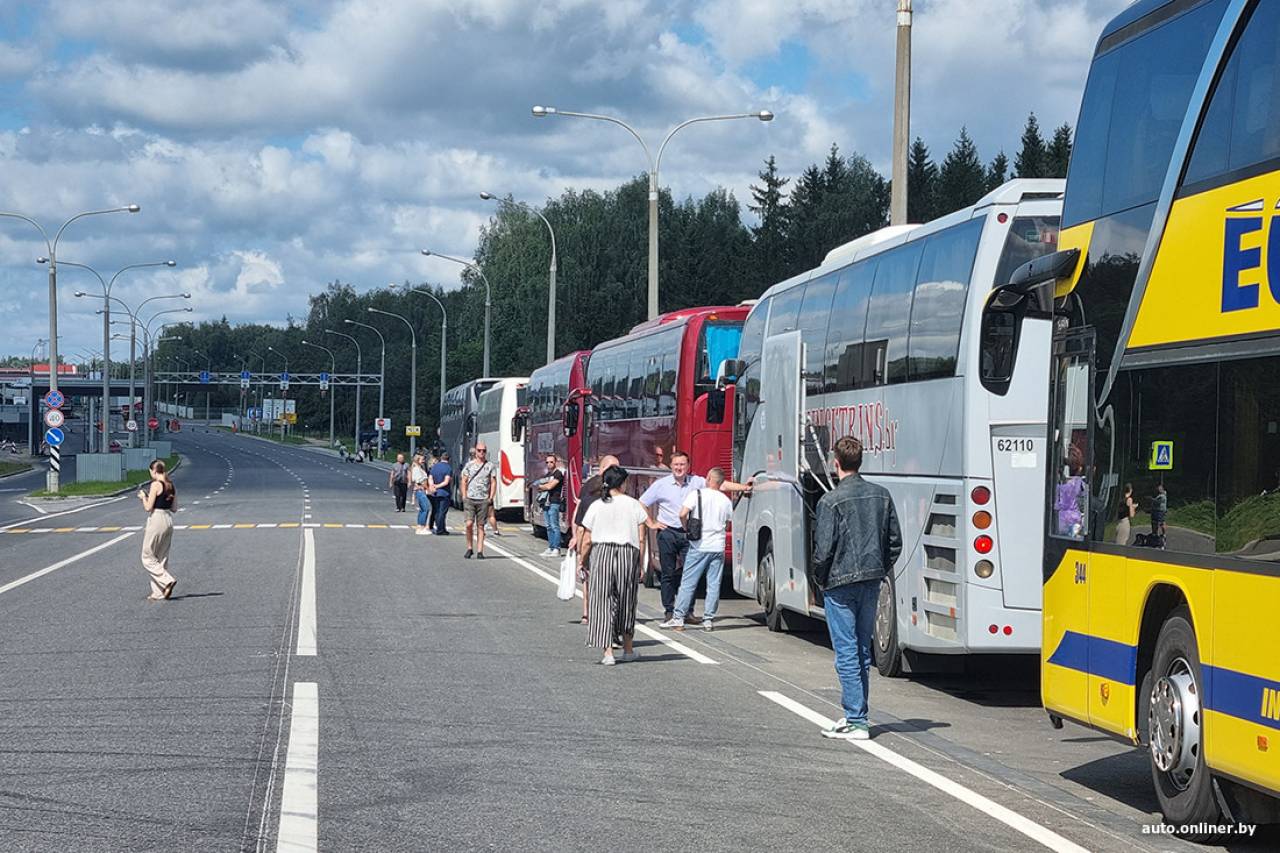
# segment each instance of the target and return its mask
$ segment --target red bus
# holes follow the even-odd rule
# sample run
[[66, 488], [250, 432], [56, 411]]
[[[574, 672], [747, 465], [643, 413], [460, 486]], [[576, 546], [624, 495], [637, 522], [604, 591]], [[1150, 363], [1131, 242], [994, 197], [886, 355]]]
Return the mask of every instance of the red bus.
[[724, 362], [737, 356], [742, 327], [751, 306], [690, 308], [671, 312], [636, 326], [626, 336], [602, 343], [591, 352], [586, 376], [588, 388], [580, 412], [567, 408], [564, 431], [585, 434], [584, 458], [591, 469], [602, 455], [613, 454], [630, 473], [627, 492], [638, 497], [653, 481], [667, 475], [670, 456], [677, 448], [690, 453], [692, 472], [703, 476], [716, 465], [732, 476], [732, 417], [732, 385], [717, 392], [717, 375]]
[[565, 407], [571, 400], [576, 407], [586, 387], [587, 361], [591, 351], [583, 350], [562, 357], [532, 372], [525, 388], [525, 404], [518, 411], [512, 423], [513, 436], [518, 442], [523, 436], [525, 484], [524, 519], [533, 525], [536, 535], [546, 537], [544, 514], [533, 498], [529, 485], [540, 478], [545, 470], [544, 456], [553, 452], [565, 462], [567, 474], [566, 511], [562, 517], [562, 528], [567, 531], [575, 510], [583, 479], [584, 459], [581, 432], [574, 430], [571, 436], [565, 428]]

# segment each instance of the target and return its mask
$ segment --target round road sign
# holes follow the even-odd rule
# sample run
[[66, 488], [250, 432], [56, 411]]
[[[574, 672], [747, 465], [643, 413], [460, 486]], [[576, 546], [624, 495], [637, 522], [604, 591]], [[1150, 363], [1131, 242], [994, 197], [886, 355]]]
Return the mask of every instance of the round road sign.
[[62, 392], [55, 389], [47, 392], [43, 399], [47, 406], [54, 409], [61, 408], [65, 402], [65, 398]]
[[153, 430], [157, 429], [159, 425], [159, 420], [155, 417], [151, 417], [148, 421], [148, 427]]
[[129, 419], [126, 423], [126, 430], [132, 432], [137, 431], [138, 427], [137, 421], [133, 419]]
[[44, 421], [47, 427], [54, 428], [61, 427], [65, 421], [65, 417], [62, 411], [57, 408], [51, 408], [46, 411], [44, 417]]
[[64, 442], [65, 436], [62, 430], [57, 428], [49, 428], [45, 434], [45, 441], [51, 446], [56, 447], [60, 445]]

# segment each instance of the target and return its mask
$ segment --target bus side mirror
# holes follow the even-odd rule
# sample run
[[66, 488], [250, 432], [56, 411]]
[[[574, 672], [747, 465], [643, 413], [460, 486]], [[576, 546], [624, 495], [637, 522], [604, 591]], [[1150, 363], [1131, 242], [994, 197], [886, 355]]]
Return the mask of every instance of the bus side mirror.
[[719, 424], [724, 423], [727, 393], [724, 388], [719, 386], [718, 380], [717, 387], [708, 391], [706, 401], [706, 410], [705, 419], [708, 424]]
[[570, 402], [565, 404], [563, 412], [563, 423], [564, 435], [567, 437], [573, 437], [577, 432], [579, 421], [579, 408], [575, 402]]
[[511, 440], [516, 443], [522, 443], [528, 415], [523, 411], [519, 411], [513, 416], [511, 424]]
[[1080, 250], [1072, 248], [1034, 259], [1016, 269], [1007, 283], [993, 290], [984, 307], [980, 324], [980, 352], [979, 379], [985, 389], [999, 396], [1007, 395], [1015, 367], [1022, 323], [1025, 318], [1052, 319], [1056, 284], [1057, 280], [1071, 276], [1079, 260]]
[[724, 389], [727, 385], [736, 383], [737, 379], [742, 373], [744, 369], [744, 362], [739, 359], [725, 359], [719, 366], [716, 377], [716, 389]]

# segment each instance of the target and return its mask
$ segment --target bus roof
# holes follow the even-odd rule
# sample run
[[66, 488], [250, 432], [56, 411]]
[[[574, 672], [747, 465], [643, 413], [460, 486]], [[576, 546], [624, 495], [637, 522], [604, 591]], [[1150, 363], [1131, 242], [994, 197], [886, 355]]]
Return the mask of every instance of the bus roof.
[[827, 270], [846, 266], [857, 260], [970, 219], [985, 208], [1000, 205], [1014, 205], [1024, 201], [1049, 200], [1061, 200], [1066, 180], [1056, 179], [1014, 179], [989, 192], [974, 204], [925, 223], [885, 227], [830, 250], [818, 268], [800, 273], [767, 289], [760, 299], [789, 288]]
[[665, 325], [685, 320], [692, 317], [710, 313], [740, 311], [743, 306], [711, 306], [709, 307], [696, 307], [680, 309], [662, 314], [655, 318], [638, 324], [627, 333], [632, 334]]
[[[1104, 51], [1104, 44], [1108, 48], [1125, 39], [1130, 34], [1121, 34], [1119, 38], [1111, 38], [1126, 28], [1140, 21], [1155, 12], [1164, 12], [1159, 17], [1160, 21], [1167, 19], [1198, 4], [1198, 0], [1144, 0], [1137, 0], [1113, 18], [1105, 27], [1098, 41], [1098, 52]], [[1153, 25], [1159, 21], [1153, 20], [1134, 29], [1146, 29], [1148, 25]]]

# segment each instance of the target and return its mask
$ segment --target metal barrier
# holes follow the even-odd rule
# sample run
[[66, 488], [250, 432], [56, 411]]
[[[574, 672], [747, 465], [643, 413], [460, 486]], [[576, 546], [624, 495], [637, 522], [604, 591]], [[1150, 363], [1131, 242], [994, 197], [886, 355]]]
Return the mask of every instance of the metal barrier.
[[154, 446], [144, 448], [125, 449], [121, 455], [124, 457], [124, 467], [126, 471], [144, 470], [148, 468], [151, 461], [157, 458], [157, 452]]
[[76, 482], [120, 482], [124, 480], [124, 457], [122, 453], [91, 454], [85, 453], [80, 453], [75, 456]]
[[156, 458], [165, 459], [172, 454], [172, 442], [167, 440], [153, 440], [150, 444], [150, 449], [154, 450]]

